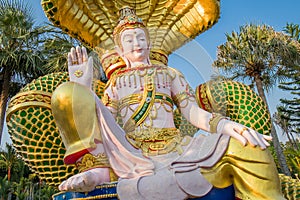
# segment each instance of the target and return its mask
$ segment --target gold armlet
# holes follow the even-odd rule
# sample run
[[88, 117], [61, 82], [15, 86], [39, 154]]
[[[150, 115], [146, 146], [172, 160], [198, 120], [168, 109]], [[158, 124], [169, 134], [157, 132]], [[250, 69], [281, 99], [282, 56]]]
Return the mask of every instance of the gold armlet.
[[173, 97], [173, 100], [176, 106], [179, 107], [186, 107], [188, 103], [187, 101], [186, 105], [180, 106], [181, 102], [183, 102], [185, 100], [190, 101], [188, 100], [192, 100], [189, 98], [194, 98], [196, 97], [192, 94], [185, 92], [181, 92], [177, 94]]
[[116, 111], [118, 108], [118, 101], [116, 100], [111, 99], [106, 93], [101, 99], [103, 104], [106, 106], [108, 106], [114, 108]]
[[212, 113], [212, 117], [209, 122], [210, 128], [210, 132], [213, 133], [217, 133], [217, 127], [220, 121], [220, 120], [225, 119], [226, 119], [228, 118], [218, 113]]
[[110, 167], [110, 165], [107, 157], [105, 153], [101, 153], [96, 156], [93, 155], [89, 153], [88, 153], [83, 156], [82, 160], [76, 163], [76, 167], [78, 168], [79, 172], [82, 172], [87, 170], [90, 169], [99, 167], [100, 168], [106, 168]]

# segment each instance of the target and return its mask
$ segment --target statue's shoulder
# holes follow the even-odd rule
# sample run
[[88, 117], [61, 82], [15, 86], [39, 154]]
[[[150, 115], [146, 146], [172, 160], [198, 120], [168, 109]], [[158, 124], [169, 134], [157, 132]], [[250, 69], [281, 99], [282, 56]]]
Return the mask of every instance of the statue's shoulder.
[[174, 78], [179, 77], [184, 78], [184, 77], [183, 73], [179, 70], [175, 68], [168, 66], [168, 71], [172, 78]]

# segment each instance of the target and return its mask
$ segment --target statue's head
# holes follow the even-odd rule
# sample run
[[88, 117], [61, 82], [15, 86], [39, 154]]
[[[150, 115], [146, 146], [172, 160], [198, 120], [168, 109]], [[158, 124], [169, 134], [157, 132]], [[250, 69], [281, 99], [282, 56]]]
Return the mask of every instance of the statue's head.
[[141, 62], [149, 57], [150, 49], [150, 44], [149, 33], [146, 27], [141, 19], [136, 16], [135, 11], [129, 7], [125, 7], [120, 10], [120, 16], [118, 24], [115, 28], [113, 33], [115, 45], [122, 57], [126, 59], [131, 62]]

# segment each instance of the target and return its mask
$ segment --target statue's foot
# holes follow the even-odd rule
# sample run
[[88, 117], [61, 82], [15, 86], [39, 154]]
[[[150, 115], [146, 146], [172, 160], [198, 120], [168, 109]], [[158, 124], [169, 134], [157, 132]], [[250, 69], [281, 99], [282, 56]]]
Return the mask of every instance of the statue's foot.
[[77, 174], [62, 182], [59, 186], [59, 190], [64, 191], [65, 191], [88, 192], [94, 190], [96, 186], [102, 184], [106, 182], [110, 182], [109, 168], [94, 168], [87, 171]]

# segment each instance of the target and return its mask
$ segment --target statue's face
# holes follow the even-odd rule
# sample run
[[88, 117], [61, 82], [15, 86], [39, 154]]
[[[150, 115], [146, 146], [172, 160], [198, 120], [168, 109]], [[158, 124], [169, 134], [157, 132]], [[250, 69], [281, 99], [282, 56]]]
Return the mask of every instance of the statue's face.
[[146, 35], [143, 29], [139, 28], [134, 28], [136, 29], [130, 29], [124, 30], [121, 34], [121, 42], [123, 54], [130, 62], [142, 62], [148, 59], [150, 50], [149, 51], [149, 47]]

